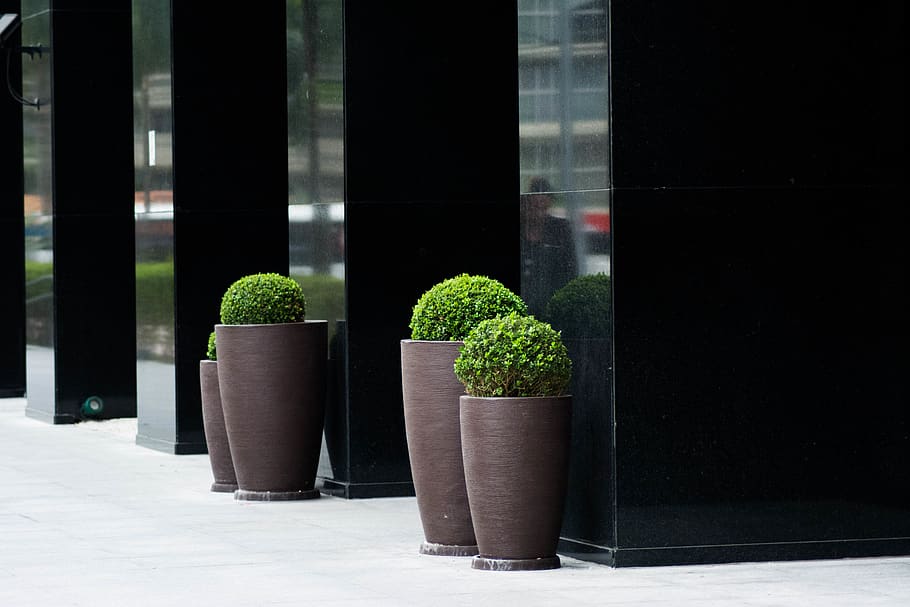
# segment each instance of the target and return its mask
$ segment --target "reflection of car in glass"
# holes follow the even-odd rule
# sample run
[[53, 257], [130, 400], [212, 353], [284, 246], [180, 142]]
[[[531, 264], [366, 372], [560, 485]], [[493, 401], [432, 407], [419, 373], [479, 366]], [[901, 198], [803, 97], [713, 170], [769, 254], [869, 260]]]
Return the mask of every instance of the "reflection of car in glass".
[[583, 229], [587, 236], [588, 252], [596, 254], [609, 254], [610, 250], [610, 236], [611, 232], [610, 217], [609, 209], [587, 209], [582, 211], [582, 219]]
[[582, 210], [582, 229], [585, 235], [585, 249], [587, 253], [585, 264], [585, 271], [590, 274], [599, 273], [610, 274], [611, 234], [611, 221], [609, 209], [601, 208], [590, 208]]
[[344, 246], [344, 204], [340, 202], [335, 203], [290, 205], [288, 209], [289, 217], [289, 246], [291, 273], [305, 275], [314, 274], [329, 274], [338, 278], [343, 278]]

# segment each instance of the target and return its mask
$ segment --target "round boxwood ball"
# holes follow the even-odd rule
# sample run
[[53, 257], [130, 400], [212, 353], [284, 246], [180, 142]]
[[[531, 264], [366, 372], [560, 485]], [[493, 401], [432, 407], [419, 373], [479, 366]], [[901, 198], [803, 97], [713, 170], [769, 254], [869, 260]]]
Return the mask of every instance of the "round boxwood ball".
[[233, 283], [225, 292], [221, 304], [220, 315], [222, 324], [234, 325], [243, 324], [271, 324], [300, 322], [304, 321], [306, 304], [304, 295], [299, 284], [291, 278], [273, 273], [262, 273], [245, 276]]

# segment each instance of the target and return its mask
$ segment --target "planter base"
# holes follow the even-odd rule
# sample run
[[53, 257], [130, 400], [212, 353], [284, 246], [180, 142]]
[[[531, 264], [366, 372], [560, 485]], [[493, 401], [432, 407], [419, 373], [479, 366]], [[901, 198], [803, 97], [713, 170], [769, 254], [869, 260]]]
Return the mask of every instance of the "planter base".
[[476, 545], [449, 545], [427, 542], [423, 542], [420, 547], [420, 554], [439, 556], [444, 556], [463, 557], [474, 556], [478, 554], [478, 549]]
[[283, 492], [275, 491], [258, 491], [237, 489], [234, 493], [235, 500], [246, 501], [291, 501], [313, 499], [320, 497], [320, 492], [316, 489]]
[[235, 492], [238, 488], [237, 484], [214, 482], [211, 486], [211, 491], [214, 492], [227, 493], [231, 493]]
[[475, 556], [472, 561], [472, 569], [495, 571], [528, 571], [554, 569], [560, 568], [560, 560], [558, 556], [527, 559], [503, 559]]

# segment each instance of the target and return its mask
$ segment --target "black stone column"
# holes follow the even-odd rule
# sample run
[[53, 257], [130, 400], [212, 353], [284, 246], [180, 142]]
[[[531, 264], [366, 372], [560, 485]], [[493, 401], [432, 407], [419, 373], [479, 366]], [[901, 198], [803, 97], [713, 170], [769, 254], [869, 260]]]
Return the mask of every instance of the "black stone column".
[[[170, 46], [162, 39], [162, 52], [170, 53], [170, 78], [173, 125], [173, 214], [169, 220], [172, 272], [167, 286], [174, 310], [168, 327], [171, 355], [164, 363], [139, 363], [139, 444], [175, 454], [205, 452], [199, 383], [199, 360], [205, 356], [206, 339], [219, 319], [220, 300], [227, 287], [242, 275], [259, 272], [288, 273], [287, 121], [285, 4], [262, 3], [250, 14], [202, 3], [142, 0], [143, 16], [170, 9]], [[143, 125], [138, 135], [145, 146], [145, 131], [155, 125]]]
[[615, 545], [600, 547], [602, 558], [621, 566], [901, 554], [910, 552], [910, 484], [904, 459], [910, 448], [906, 382], [908, 332], [906, 170], [905, 18], [902, 2], [868, 4], [846, 13], [809, 2], [790, 3], [785, 12], [725, 2], [655, 3], [613, 0], [611, 26], [615, 395]]
[[[20, 42], [18, 31], [0, 51], [0, 62], [6, 62], [6, 53], [11, 53], [8, 84], [5, 75], [0, 75], [0, 144], [0, 233], [0, 274], [3, 278], [3, 296], [0, 300], [0, 353], [0, 397], [22, 397], [25, 393], [25, 327], [23, 181], [22, 106], [6, 92], [7, 83], [14, 91], [21, 91], [21, 63], [19, 53], [15, 48]], [[22, 14], [19, 0], [0, 0], [0, 13]]]
[[462, 272], [490, 275], [519, 291], [517, 111], [517, 23], [514, 5], [507, 3], [486, 4], [482, 11], [455, 9], [441, 18], [429, 16], [422, 2], [345, 2], [345, 133], [347, 326], [346, 381], [327, 418], [327, 435], [334, 469], [332, 478], [323, 479], [324, 489], [351, 498], [402, 495], [413, 493], [403, 424], [399, 342], [409, 336], [410, 310], [421, 294], [438, 281]]
[[53, 285], [48, 318], [28, 317], [51, 327], [49, 349], [28, 350], [28, 415], [56, 423], [69, 423], [80, 420], [82, 404], [93, 395], [103, 400], [102, 418], [135, 416], [133, 217], [132, 131], [130, 1], [55, 0], [49, 3], [49, 10], [24, 15], [38, 24], [31, 32], [50, 38], [27, 41], [51, 47], [48, 55], [51, 98], [42, 100], [42, 108], [28, 108], [27, 112], [43, 112], [50, 129], [50, 155], [37, 158], [39, 163], [49, 162], [51, 214], [53, 229]]

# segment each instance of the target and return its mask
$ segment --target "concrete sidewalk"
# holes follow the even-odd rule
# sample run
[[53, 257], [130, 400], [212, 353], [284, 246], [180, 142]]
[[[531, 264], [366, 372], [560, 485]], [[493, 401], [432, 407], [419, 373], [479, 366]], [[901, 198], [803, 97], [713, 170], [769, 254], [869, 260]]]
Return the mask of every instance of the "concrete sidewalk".
[[54, 606], [235, 605], [255, 606], [317, 604], [327, 607], [350, 605], [406, 606], [490, 604], [512, 606], [612, 605], [674, 605], [706, 607], [723, 605], [828, 606], [910, 606], [910, 558], [893, 558], [649, 568], [614, 569], [565, 558], [561, 570], [539, 572], [488, 572], [471, 570], [469, 559], [422, 556], [416, 552], [423, 537], [414, 498], [347, 500], [327, 497], [303, 502], [275, 503], [236, 502], [230, 494], [210, 493], [212, 479], [207, 456], [173, 456], [134, 445], [136, 420], [118, 420], [57, 427], [24, 417], [25, 399], [0, 399], [0, 607]]

